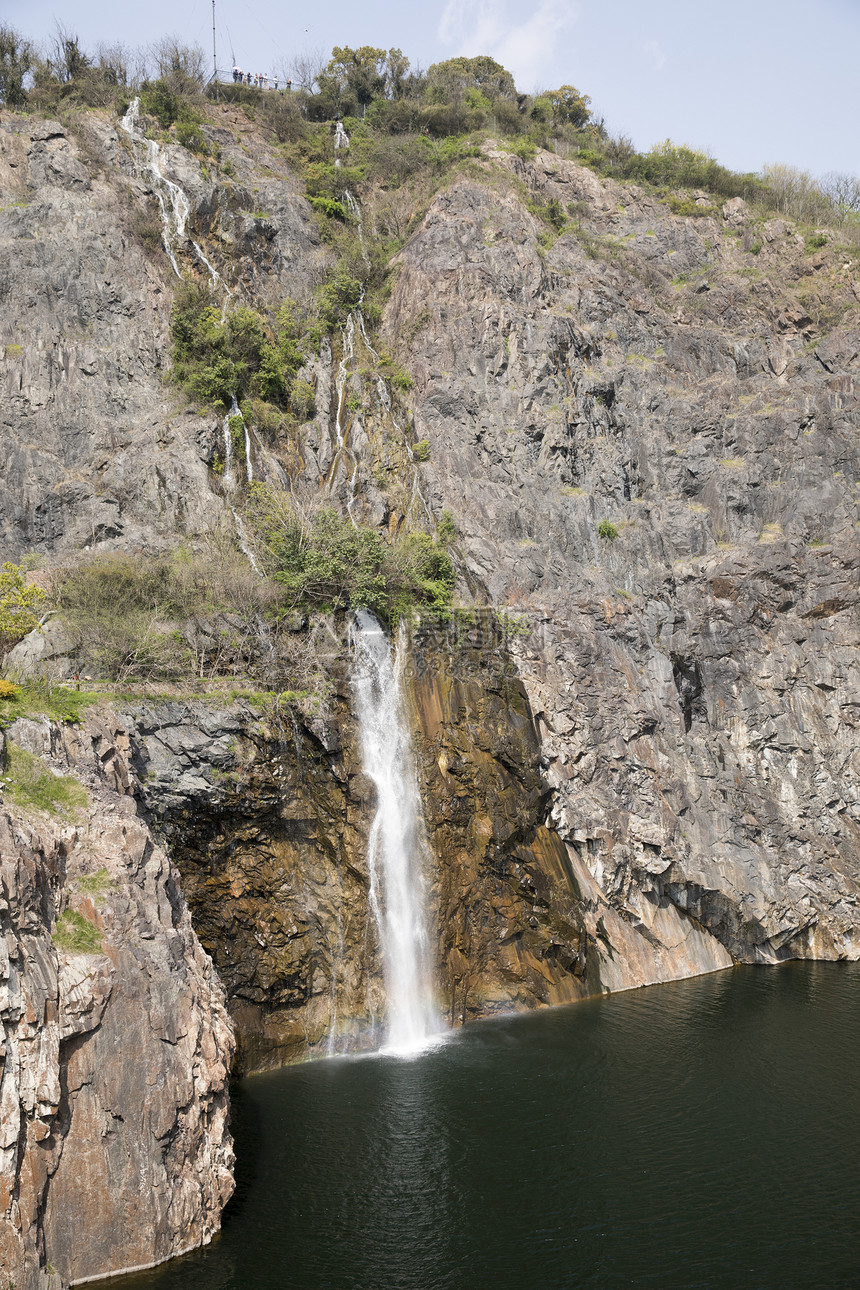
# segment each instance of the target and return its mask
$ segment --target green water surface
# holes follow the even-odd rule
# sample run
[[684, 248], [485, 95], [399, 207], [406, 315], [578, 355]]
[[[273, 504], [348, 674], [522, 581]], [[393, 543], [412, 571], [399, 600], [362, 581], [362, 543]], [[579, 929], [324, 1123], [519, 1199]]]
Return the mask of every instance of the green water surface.
[[121, 1290], [565, 1290], [575, 1287], [731, 1288], [860, 1287], [860, 965], [789, 964], [776, 968], [743, 968], [533, 1014], [473, 1024], [418, 1058], [339, 1058], [245, 1080], [233, 1096], [238, 1188], [213, 1245], [146, 1275], [102, 1283]]

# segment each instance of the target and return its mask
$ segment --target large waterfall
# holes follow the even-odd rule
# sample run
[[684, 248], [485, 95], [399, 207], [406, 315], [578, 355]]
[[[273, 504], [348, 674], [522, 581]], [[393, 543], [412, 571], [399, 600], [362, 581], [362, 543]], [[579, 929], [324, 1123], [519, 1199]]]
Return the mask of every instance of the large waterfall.
[[360, 732], [363, 769], [376, 786], [377, 806], [368, 841], [369, 901], [376, 922], [384, 963], [387, 1007], [386, 1050], [402, 1053], [414, 1052], [425, 1046], [440, 1026], [434, 1012], [422, 866], [426, 848], [411, 742], [404, 711], [401, 677], [405, 648], [402, 636], [394, 655], [382, 627], [371, 613], [359, 611], [351, 632], [352, 684]]

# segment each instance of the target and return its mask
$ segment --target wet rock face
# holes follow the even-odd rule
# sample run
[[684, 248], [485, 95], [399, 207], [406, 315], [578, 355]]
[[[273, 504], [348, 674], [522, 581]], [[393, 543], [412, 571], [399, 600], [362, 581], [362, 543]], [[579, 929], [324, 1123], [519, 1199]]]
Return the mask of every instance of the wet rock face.
[[432, 901], [437, 939], [440, 991], [449, 1025], [495, 1011], [569, 1001], [600, 989], [596, 960], [588, 973], [588, 940], [582, 914], [581, 893], [560, 840], [546, 826], [549, 790], [541, 775], [539, 742], [525, 692], [506, 651], [494, 649], [480, 623], [451, 630], [448, 642], [437, 642], [431, 630], [419, 635], [411, 651], [411, 694], [417, 721], [417, 747], [428, 840], [434, 857]]
[[[856, 717], [858, 420], [855, 268], [833, 246], [812, 256], [787, 222], [770, 221], [760, 240], [746, 205], [733, 201], [716, 217], [680, 220], [655, 200], [545, 153], [530, 164], [488, 152], [493, 191], [475, 176], [441, 193], [405, 249], [385, 321], [389, 340], [414, 376], [415, 435], [431, 445], [426, 475], [434, 508], [452, 510], [469, 573], [495, 602], [521, 613], [524, 626], [509, 641], [537, 722], [551, 799], [549, 821], [561, 839], [610, 946], [601, 980], [613, 988], [741, 960], [772, 961], [791, 956], [857, 957], [859, 741]], [[523, 184], [537, 202], [555, 198], [576, 218], [566, 233], [551, 240], [525, 205]]]
[[[347, 670], [338, 672], [325, 719], [310, 721], [289, 710], [261, 714], [241, 705], [223, 709], [189, 702], [135, 706], [125, 711], [147, 817], [177, 863], [200, 938], [217, 963], [239, 1039], [239, 1069], [250, 1070], [380, 1042], [385, 1000], [376, 926], [368, 902], [367, 840], [376, 805], [373, 788], [362, 772]], [[525, 693], [506, 651], [491, 651], [473, 640], [452, 647], [429, 630], [416, 638], [410, 651], [408, 692], [431, 857], [428, 888], [440, 1006], [451, 1024], [501, 1009], [572, 1000], [600, 989], [599, 962], [583, 916], [582, 892], [564, 847], [547, 825], [549, 790], [541, 775], [538, 739]]]
[[161, 1261], [211, 1239], [233, 1187], [227, 1088], [233, 1041], [220, 984], [191, 927], [175, 871], [137, 816], [129, 791], [128, 740], [117, 723], [92, 715], [82, 729], [53, 727], [45, 720], [19, 720], [8, 731], [9, 740], [38, 758], [47, 773], [75, 774], [88, 790], [90, 803], [77, 820], [61, 822], [0, 803], [0, 1212], [0, 1266], [20, 1290], [36, 1290]]
[[225, 987], [239, 1042], [238, 1070], [264, 1069], [312, 1054], [370, 1044], [371, 1015], [382, 1006], [381, 966], [372, 927], [368, 925], [366, 848], [370, 791], [359, 771], [344, 675], [337, 683], [325, 720], [306, 721], [288, 708], [261, 715], [245, 706], [218, 708], [195, 702], [137, 706], [123, 713], [131, 731], [145, 811], [179, 868], [198, 934], [214, 959]]

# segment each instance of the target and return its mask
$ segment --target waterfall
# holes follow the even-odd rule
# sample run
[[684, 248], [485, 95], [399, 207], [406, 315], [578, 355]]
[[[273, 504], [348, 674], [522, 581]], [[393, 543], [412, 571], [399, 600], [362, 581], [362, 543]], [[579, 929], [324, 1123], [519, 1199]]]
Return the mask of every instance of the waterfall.
[[238, 418], [242, 426], [244, 438], [245, 471], [248, 484], [253, 483], [254, 475], [251, 447], [251, 440], [249, 428], [238, 405], [235, 395], [232, 395], [231, 406], [222, 423], [225, 455], [224, 483], [230, 493], [234, 490], [236, 483], [235, 475], [233, 469], [233, 456], [232, 423]]
[[[251, 448], [249, 431], [237, 403], [233, 395], [230, 411], [225, 415], [222, 428], [225, 455], [223, 481], [228, 497], [232, 497], [236, 489], [236, 477], [233, 465], [233, 443], [231, 427], [231, 420], [237, 416], [241, 420], [244, 432], [245, 460], [247, 479], [249, 483], [253, 480], [253, 470], [251, 458]], [[231, 503], [229, 507], [235, 523], [239, 547], [256, 573], [260, 574], [261, 570], [249, 545], [244, 525], [235, 507]]]
[[231, 505], [230, 510], [234, 520], [240, 549], [247, 559], [255, 573], [261, 575], [261, 570], [249, 545], [247, 539], [246, 531], [243, 523], [235, 508]]
[[386, 1050], [404, 1054], [420, 1050], [440, 1031], [432, 1000], [431, 974], [422, 863], [427, 851], [410, 737], [405, 716], [401, 681], [406, 642], [402, 633], [394, 656], [382, 627], [370, 612], [358, 611], [351, 631], [352, 685], [360, 733], [363, 770], [376, 786], [377, 804], [368, 839], [369, 902], [376, 925], [384, 963], [387, 1007]]
[[[334, 149], [336, 154], [342, 149], [348, 150], [350, 145], [350, 141], [340, 119], [336, 123], [334, 142]], [[336, 156], [335, 165], [338, 168], [342, 167], [340, 158]]]
[[235, 487], [235, 475], [233, 469], [233, 455], [232, 438], [230, 422], [234, 413], [233, 408], [238, 410], [234, 397], [232, 409], [225, 415], [222, 426], [225, 454], [224, 472], [223, 479], [228, 492], [232, 493]]
[[[242, 419], [244, 434], [245, 458], [247, 480], [250, 485], [254, 478], [251, 452], [251, 443], [249, 430], [246, 422]], [[240, 417], [242, 412], [239, 412]]]
[[[366, 268], [370, 270], [371, 265], [366, 249], [363, 231], [363, 222], [360, 205], [349, 190], [345, 189], [343, 193], [344, 202], [348, 210], [355, 220], [363, 259]], [[364, 289], [362, 289], [361, 303], [364, 297]]]
[[354, 312], [348, 315], [345, 326], [342, 330], [343, 348], [342, 358], [339, 364], [335, 382], [337, 395], [336, 428], [338, 447], [343, 449], [345, 442], [343, 415], [350, 372], [349, 364], [354, 356]]

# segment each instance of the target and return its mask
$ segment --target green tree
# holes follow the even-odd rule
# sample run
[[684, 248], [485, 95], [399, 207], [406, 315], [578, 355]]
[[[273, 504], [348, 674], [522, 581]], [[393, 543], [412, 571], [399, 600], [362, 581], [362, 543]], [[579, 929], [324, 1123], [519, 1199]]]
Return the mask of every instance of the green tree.
[[480, 89], [490, 102], [498, 98], [516, 99], [516, 89], [513, 77], [504, 67], [489, 56], [484, 55], [472, 58], [456, 57], [431, 66], [427, 73], [427, 96], [434, 103], [456, 103], [463, 100], [470, 89]]
[[570, 123], [580, 130], [587, 125], [591, 117], [589, 106], [591, 100], [588, 95], [583, 95], [572, 85], [564, 85], [541, 96], [549, 102], [553, 123], [557, 125]]
[[[387, 56], [385, 50], [367, 46], [355, 50], [349, 47], [334, 47], [331, 58], [325, 70], [318, 78], [321, 94], [330, 99], [338, 112], [342, 110], [348, 95], [353, 96], [358, 105], [364, 110], [377, 98], [384, 96], [387, 82]], [[396, 55], [400, 51], [391, 51]]]
[[11, 562], [4, 562], [0, 568], [0, 649], [8, 650], [37, 626], [47, 603], [46, 593], [40, 587], [27, 583], [24, 570]]
[[387, 91], [391, 98], [397, 100], [404, 96], [407, 86], [407, 74], [410, 66], [408, 58], [398, 48], [391, 48], [388, 52], [385, 65]]
[[10, 26], [4, 24], [0, 26], [0, 102], [11, 108], [21, 107], [27, 100], [27, 95], [24, 89], [24, 79], [33, 67], [34, 55], [32, 45]]
[[177, 287], [171, 317], [173, 376], [194, 400], [222, 407], [228, 407], [233, 399], [258, 398], [286, 407], [293, 381], [305, 358], [300, 341], [304, 333], [304, 318], [295, 302], [287, 299], [281, 307], [273, 324], [249, 307], [239, 306], [223, 317], [208, 286], [186, 282]]

